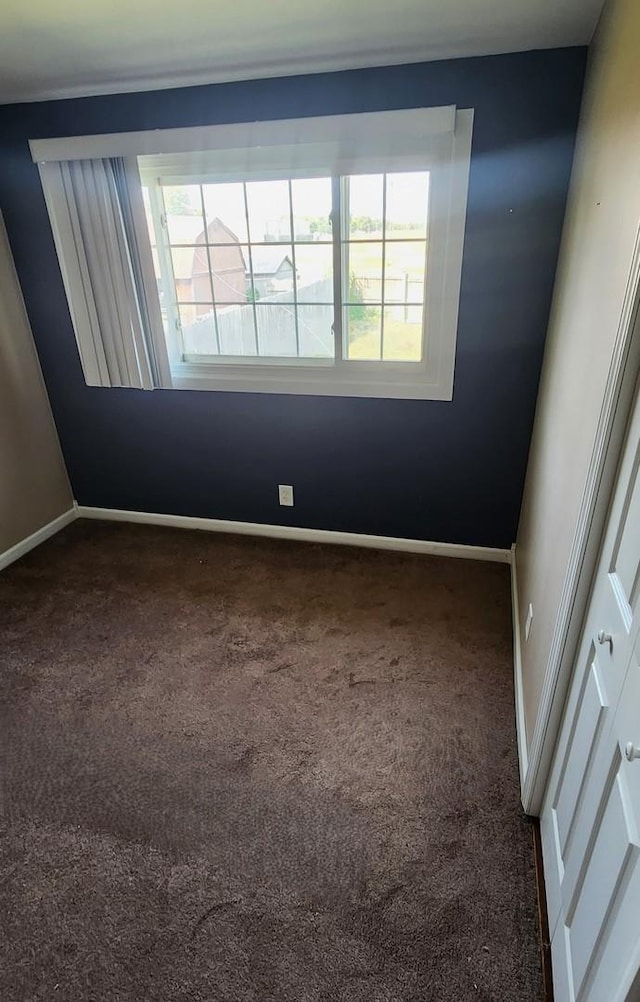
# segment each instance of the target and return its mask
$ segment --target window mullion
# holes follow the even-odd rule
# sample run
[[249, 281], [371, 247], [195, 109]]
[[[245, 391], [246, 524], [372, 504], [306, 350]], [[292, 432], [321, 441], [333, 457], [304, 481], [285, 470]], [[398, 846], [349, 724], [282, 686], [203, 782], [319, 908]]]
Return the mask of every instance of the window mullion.
[[261, 356], [258, 331], [256, 304], [256, 292], [254, 276], [252, 251], [251, 234], [249, 219], [248, 200], [246, 182], [243, 182], [243, 191], [245, 214], [247, 233], [247, 244], [249, 260], [250, 281], [252, 297], [252, 308], [254, 324], [254, 332], [256, 356]]
[[206, 210], [202, 185], [199, 185], [202, 217], [204, 226], [204, 245], [206, 250], [212, 306], [214, 319], [214, 324], [217, 353], [221, 355], [221, 346], [218, 327], [218, 322], [216, 305], [212, 264], [209, 244], [208, 241], [208, 227]]
[[[334, 313], [334, 358], [336, 366], [340, 366], [344, 360], [343, 319], [343, 290], [344, 272], [342, 235], [344, 206], [343, 201], [344, 188], [343, 179], [339, 177], [332, 177], [332, 210], [331, 214], [332, 230], [333, 271]], [[345, 259], [348, 263], [348, 253]]]
[[162, 186], [156, 182], [148, 185], [149, 200], [153, 219], [162, 283], [164, 287], [167, 306], [167, 312], [168, 342], [174, 346], [173, 354], [181, 358], [184, 354], [184, 346], [181, 320], [176, 298], [176, 287], [169, 241], [168, 226]]
[[385, 278], [386, 256], [386, 212], [387, 190], [387, 176], [386, 172], [383, 176], [382, 207], [382, 263], [381, 286], [381, 317], [380, 340], [380, 360], [384, 360], [384, 325], [385, 303]]
[[296, 345], [296, 356], [300, 357], [299, 319], [298, 316], [298, 294], [297, 273], [293, 206], [292, 191], [292, 183], [290, 178], [288, 181], [288, 187], [290, 218], [291, 244], [292, 252], [293, 282], [294, 304], [295, 335]]

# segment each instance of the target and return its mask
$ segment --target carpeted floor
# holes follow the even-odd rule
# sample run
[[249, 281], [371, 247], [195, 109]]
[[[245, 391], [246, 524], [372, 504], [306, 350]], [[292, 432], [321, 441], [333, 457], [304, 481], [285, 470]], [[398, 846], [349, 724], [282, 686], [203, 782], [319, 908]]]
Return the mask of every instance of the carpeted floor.
[[0, 575], [0, 669], [3, 801], [0, 819], [0, 999], [4, 1002], [418, 1002], [535, 1002], [542, 999], [532, 835], [519, 803], [513, 704], [508, 567], [498, 565], [133, 526], [78, 522]]

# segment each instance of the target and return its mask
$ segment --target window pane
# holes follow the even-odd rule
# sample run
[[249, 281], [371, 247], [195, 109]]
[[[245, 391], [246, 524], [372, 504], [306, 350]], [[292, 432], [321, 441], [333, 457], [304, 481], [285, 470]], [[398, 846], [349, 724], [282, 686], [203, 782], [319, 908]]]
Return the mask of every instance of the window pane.
[[298, 284], [297, 294], [299, 303], [333, 303], [333, 249], [331, 245], [296, 245], [295, 249]]
[[334, 338], [333, 331], [334, 313], [332, 305], [323, 304], [319, 305], [298, 305], [297, 311], [298, 321], [299, 351], [300, 357], [317, 358], [334, 358]]
[[408, 302], [421, 303], [424, 298], [424, 286], [426, 255], [426, 242], [387, 242], [385, 249], [385, 302]]
[[180, 246], [171, 248], [171, 255], [175, 286], [176, 297], [179, 302], [189, 302], [198, 303], [212, 301], [212, 293], [206, 247], [201, 246]]
[[260, 356], [278, 357], [297, 356], [295, 307], [291, 305], [260, 304], [256, 305], [256, 316], [258, 335], [259, 352]]
[[203, 185], [203, 194], [207, 223], [209, 243], [246, 243], [248, 239], [244, 193], [244, 187], [242, 183], [228, 183], [226, 184], [209, 184]]
[[[233, 243], [209, 246], [209, 256], [211, 261], [214, 295], [216, 304], [239, 303], [247, 302], [249, 295], [250, 283], [248, 271], [249, 267], [249, 252], [248, 247]], [[206, 257], [206, 248], [202, 249]]]
[[315, 178], [313, 179], [298, 179], [292, 181], [292, 194], [295, 240], [318, 240], [331, 241], [332, 233], [330, 218], [332, 207], [331, 178]]
[[217, 347], [213, 309], [211, 304], [202, 304], [197, 306], [190, 304], [179, 306], [184, 350], [186, 354], [217, 354]]
[[349, 288], [343, 291], [344, 302], [360, 303], [373, 302], [381, 303], [382, 298], [382, 243], [367, 243], [343, 244], [343, 256], [345, 272], [349, 275]]
[[220, 345], [220, 353], [227, 356], [244, 355], [254, 356], [257, 352], [257, 346], [253, 304], [217, 306], [216, 312]]
[[243, 248], [238, 245], [214, 246], [208, 248], [202, 244], [195, 247], [171, 247], [171, 252], [177, 301], [212, 302], [212, 287], [216, 303], [247, 302], [249, 282], [247, 274], [248, 248]]
[[383, 359], [390, 361], [409, 361], [418, 362], [422, 360], [422, 341], [423, 337], [422, 318], [422, 306], [402, 306], [385, 307], [384, 314], [383, 347]]
[[256, 315], [258, 331], [259, 353], [262, 357], [290, 357], [329, 358], [333, 357], [333, 336], [332, 332], [333, 310], [330, 306], [305, 305], [296, 310], [294, 306], [258, 302], [256, 306]]
[[251, 246], [251, 258], [253, 273], [253, 293], [256, 302], [276, 297], [283, 301], [294, 302], [294, 283], [293, 254], [291, 245], [286, 245], [279, 246]]
[[182, 185], [180, 186], [163, 186], [162, 191], [166, 216], [169, 241], [172, 245], [179, 244], [193, 244], [204, 241], [204, 226], [199, 185]]
[[347, 347], [347, 358], [352, 359], [358, 359], [379, 360], [381, 356], [381, 311], [380, 307], [357, 305], [359, 306], [345, 306], [344, 311], [345, 339]]
[[383, 194], [383, 174], [353, 176], [347, 179], [348, 233], [351, 238], [370, 240], [380, 239], [382, 234]]
[[291, 242], [289, 186], [287, 181], [266, 181], [264, 182], [250, 182], [246, 184], [250, 234], [249, 238], [252, 243], [268, 241]]
[[386, 209], [386, 238], [407, 238], [426, 239], [427, 232], [429, 172], [411, 172], [411, 173], [387, 174]]
[[[273, 358], [333, 358], [333, 247], [331, 241], [331, 182], [330, 178], [224, 184], [164, 186], [168, 238], [186, 355], [216, 355]], [[346, 179], [349, 239], [343, 242], [344, 284], [344, 336], [348, 360], [421, 361], [423, 353], [423, 311], [429, 174], [415, 173], [356, 176]], [[385, 242], [380, 238], [386, 198]], [[291, 211], [294, 215], [295, 247], [291, 242]], [[199, 208], [202, 192], [205, 214]], [[144, 203], [149, 218], [148, 196]]]

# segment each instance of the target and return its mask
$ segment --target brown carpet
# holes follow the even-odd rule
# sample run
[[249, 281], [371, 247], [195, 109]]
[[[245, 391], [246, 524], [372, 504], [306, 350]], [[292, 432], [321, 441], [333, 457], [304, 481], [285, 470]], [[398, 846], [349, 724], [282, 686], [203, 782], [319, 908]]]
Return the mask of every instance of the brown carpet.
[[3, 1002], [144, 1002], [460, 1002], [467, 1000], [541, 1000], [532, 831], [519, 805], [513, 707], [508, 568], [497, 565], [132, 526], [78, 522], [0, 575], [1, 708], [3, 808], [0, 824], [0, 997]]

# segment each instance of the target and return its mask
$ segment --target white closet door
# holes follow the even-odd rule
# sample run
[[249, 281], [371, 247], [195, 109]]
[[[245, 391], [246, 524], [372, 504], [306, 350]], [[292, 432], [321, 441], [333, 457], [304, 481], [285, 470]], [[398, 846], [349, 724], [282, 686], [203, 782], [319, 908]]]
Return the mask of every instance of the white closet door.
[[[640, 406], [637, 397], [618, 475], [580, 648], [542, 812], [541, 822], [556, 1002], [615, 1002], [627, 1000], [638, 965], [640, 936], [640, 697], [638, 686], [638, 640], [640, 617]], [[628, 912], [635, 895], [633, 916]]]
[[[623, 690], [613, 729], [619, 739], [613, 753], [606, 799], [606, 810], [620, 812], [619, 828], [624, 837], [606, 842], [606, 816], [600, 828], [601, 847], [594, 847], [593, 857], [599, 850], [608, 862], [609, 880], [601, 889], [604, 902], [610, 901], [611, 910], [604, 927], [599, 953], [595, 958], [590, 983], [589, 999], [625, 999], [640, 1000], [640, 984], [627, 995], [640, 967], [640, 704], [640, 640], [636, 645], [632, 662]], [[619, 885], [612, 894], [610, 888], [615, 872], [619, 873]]]

